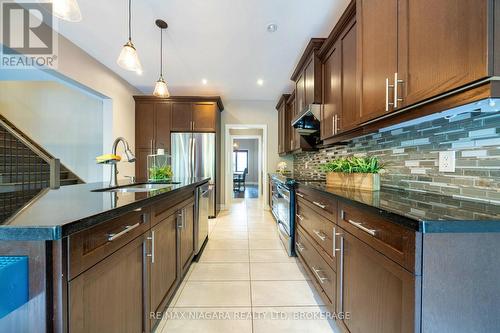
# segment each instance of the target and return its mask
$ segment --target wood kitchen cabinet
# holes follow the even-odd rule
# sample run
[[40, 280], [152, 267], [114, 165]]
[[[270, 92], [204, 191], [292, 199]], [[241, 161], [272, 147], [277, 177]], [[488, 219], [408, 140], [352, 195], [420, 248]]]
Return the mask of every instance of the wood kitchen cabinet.
[[187, 272], [190, 263], [194, 255], [195, 248], [194, 247], [194, 200], [190, 200], [180, 211], [177, 218], [177, 225], [179, 229], [180, 254], [179, 256], [181, 272], [182, 277]]
[[283, 155], [289, 153], [291, 150], [291, 130], [292, 110], [289, 109], [289, 105], [287, 101], [290, 96], [289, 94], [283, 94], [279, 100], [276, 106], [278, 113], [278, 154]]
[[416, 1], [404, 0], [357, 0], [357, 23], [359, 34], [359, 65], [360, 113], [362, 122], [429, 99], [489, 76], [493, 76], [498, 70], [498, 60], [493, 56], [494, 40], [499, 38], [492, 25], [488, 26], [489, 21], [494, 22], [495, 13], [486, 0], [477, 1], [471, 0]]
[[319, 59], [317, 53], [325, 39], [321, 38], [312, 38], [306, 48], [291, 78], [291, 80], [295, 82], [295, 103], [296, 113], [299, 114], [305, 110], [311, 104], [321, 103], [321, 64]]
[[150, 309], [154, 312], [161, 312], [167, 298], [171, 295], [178, 280], [177, 263], [177, 215], [174, 211], [173, 213], [153, 227], [151, 231], [152, 249], [150, 255], [151, 260], [150, 281], [151, 294], [150, 301]]
[[216, 104], [211, 102], [173, 102], [172, 109], [172, 126], [171, 130], [175, 132], [216, 132], [216, 123], [218, 116], [218, 110]]
[[170, 150], [171, 107], [171, 103], [158, 101], [146, 100], [136, 100], [136, 149], [148, 149], [152, 152], [159, 148]]
[[143, 288], [146, 283], [145, 276], [147, 261], [145, 256], [146, 236], [142, 235], [80, 275], [68, 282], [68, 296], [69, 302], [68, 317], [69, 332], [74, 333], [100, 332], [119, 333], [128, 332], [133, 333], [145, 331], [145, 322]]
[[337, 294], [337, 312], [349, 312], [349, 319], [340, 321], [345, 331], [352, 333], [362, 333], [366, 332], [381, 333], [419, 332], [419, 321], [417, 320], [419, 291], [417, 291], [420, 286], [420, 277], [412, 274], [371, 247], [342, 229], [338, 228], [338, 234], [336, 242], [340, 257], [337, 261], [337, 284], [339, 288]]

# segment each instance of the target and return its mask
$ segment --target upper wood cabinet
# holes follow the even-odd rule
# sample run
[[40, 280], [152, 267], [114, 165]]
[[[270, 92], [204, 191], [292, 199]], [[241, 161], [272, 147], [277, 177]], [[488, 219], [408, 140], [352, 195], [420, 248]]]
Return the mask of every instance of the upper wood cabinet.
[[321, 64], [317, 55], [317, 53], [325, 39], [321, 38], [315, 38], [311, 39], [304, 52], [291, 78], [291, 80], [295, 82], [296, 106], [296, 113], [298, 114], [306, 109], [310, 104], [321, 103]]
[[488, 0], [420, 0], [416, 1], [404, 0], [399, 0], [398, 33], [398, 78], [401, 82], [396, 84], [395, 91], [400, 100], [396, 108], [405, 107], [455, 89], [493, 74], [494, 31], [490, 31], [491, 42], [488, 46], [488, 28], [498, 26], [498, 22], [493, 19], [494, 12], [488, 13]]
[[494, 74], [496, 60], [493, 55], [495, 35], [493, 25], [488, 26], [488, 21], [493, 22], [494, 12], [488, 10], [488, 1], [460, 0], [423, 1], [397, 0], [357, 0], [357, 13], [359, 40], [359, 65], [360, 113], [362, 123], [395, 110], [407, 107], [440, 95]]
[[146, 100], [136, 100], [136, 113], [135, 117], [136, 121], [136, 149], [149, 149], [153, 154], [159, 147], [170, 151], [171, 106], [170, 102]]
[[351, 6], [342, 17], [332, 34], [322, 47], [319, 53], [322, 60], [322, 69], [323, 103], [321, 121], [321, 139], [324, 140], [356, 126], [359, 121], [359, 114], [357, 106], [357, 92], [356, 77], [357, 73], [356, 46], [357, 41], [355, 13], [355, 7]]
[[188, 132], [192, 131], [192, 104], [189, 102], [173, 102], [172, 109], [172, 125], [171, 130], [175, 132]]
[[172, 111], [172, 131], [177, 132], [216, 132], [216, 124], [218, 117], [218, 109], [216, 103], [210, 102], [173, 102]]
[[292, 110], [289, 109], [289, 104], [287, 104], [287, 101], [290, 96], [289, 94], [283, 94], [278, 102], [276, 106], [278, 113], [278, 153], [281, 155], [290, 152], [291, 148], [291, 138], [290, 136], [291, 132], [291, 128]]

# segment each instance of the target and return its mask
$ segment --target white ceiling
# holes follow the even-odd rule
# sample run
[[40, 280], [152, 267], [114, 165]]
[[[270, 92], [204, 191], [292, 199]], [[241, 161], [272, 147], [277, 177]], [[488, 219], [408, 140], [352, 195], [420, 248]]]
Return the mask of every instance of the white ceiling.
[[[280, 94], [291, 91], [290, 76], [302, 52], [311, 37], [327, 37], [350, 0], [132, 0], [132, 39], [138, 51], [144, 70], [142, 77], [122, 69], [115, 63], [121, 47], [127, 41], [127, 0], [78, 0], [84, 19], [79, 23], [59, 22], [58, 31], [146, 94], [151, 93], [159, 74], [159, 30], [153, 22], [159, 17], [168, 23], [169, 27], [164, 35], [164, 75], [172, 95], [221, 95], [224, 99], [277, 100]], [[266, 27], [269, 23], [277, 23], [278, 31], [274, 33], [267, 32]], [[264, 80], [264, 86], [257, 86], [256, 81], [260, 78]], [[208, 80], [207, 86], [200, 83], [204, 77]]]

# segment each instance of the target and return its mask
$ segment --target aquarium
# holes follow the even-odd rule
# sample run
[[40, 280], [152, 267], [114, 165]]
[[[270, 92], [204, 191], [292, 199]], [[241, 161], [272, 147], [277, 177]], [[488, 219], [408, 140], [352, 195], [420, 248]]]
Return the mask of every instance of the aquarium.
[[170, 181], [172, 178], [171, 156], [167, 154], [163, 153], [162, 154], [148, 155], [147, 158], [148, 182], [155, 182]]

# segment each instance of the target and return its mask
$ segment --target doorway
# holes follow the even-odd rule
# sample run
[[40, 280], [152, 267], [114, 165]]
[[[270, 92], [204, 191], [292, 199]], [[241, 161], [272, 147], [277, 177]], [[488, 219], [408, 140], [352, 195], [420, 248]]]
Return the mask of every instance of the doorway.
[[242, 199], [264, 199], [267, 195], [265, 190], [266, 186], [266, 179], [265, 175], [267, 171], [266, 164], [266, 145], [267, 125], [226, 125], [225, 138], [225, 149], [226, 153], [225, 174], [225, 203], [228, 207], [234, 199], [238, 201]]

